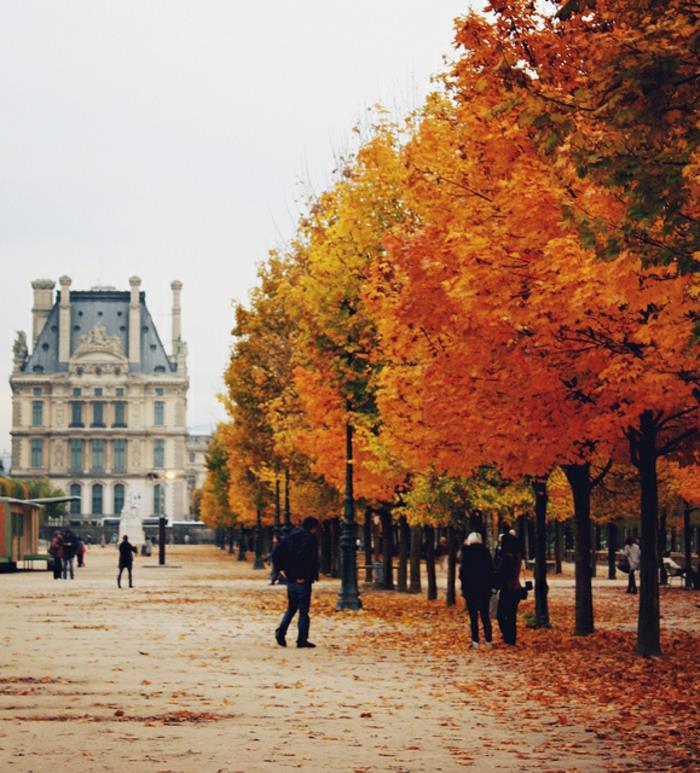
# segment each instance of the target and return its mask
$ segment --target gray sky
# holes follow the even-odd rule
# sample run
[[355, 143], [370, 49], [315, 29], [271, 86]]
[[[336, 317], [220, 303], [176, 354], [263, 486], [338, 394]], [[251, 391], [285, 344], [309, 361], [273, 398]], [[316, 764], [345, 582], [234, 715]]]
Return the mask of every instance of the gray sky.
[[240, 2], [163, 0], [0, 0], [0, 264], [2, 268], [0, 400], [0, 451], [9, 448], [11, 346], [17, 328], [31, 332], [32, 278], [71, 275], [74, 290], [107, 283], [128, 290], [128, 276], [138, 273], [164, 342], [169, 340], [170, 279], [183, 280], [183, 337], [189, 342], [191, 383], [188, 423], [192, 426], [211, 424], [223, 415], [216, 401], [230, 343], [231, 299], [244, 299], [254, 281], [256, 264], [293, 234], [299, 206], [309, 188], [319, 190], [328, 182], [336, 155], [351, 147], [351, 128], [375, 101], [402, 110], [415, 106], [430, 87], [429, 80], [452, 50], [452, 18], [465, 12], [470, 0], [316, 0]]

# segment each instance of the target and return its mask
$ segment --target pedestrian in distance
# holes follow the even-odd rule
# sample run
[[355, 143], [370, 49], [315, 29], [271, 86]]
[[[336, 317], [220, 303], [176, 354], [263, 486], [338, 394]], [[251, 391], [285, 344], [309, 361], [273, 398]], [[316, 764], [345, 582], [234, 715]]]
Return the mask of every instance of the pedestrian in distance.
[[502, 551], [496, 570], [496, 585], [499, 589], [499, 596], [497, 612], [499, 626], [505, 643], [511, 645], [516, 645], [517, 629], [517, 611], [519, 603], [523, 596], [523, 589], [520, 583], [520, 574], [522, 561], [517, 538], [509, 533], [503, 536], [501, 545]]
[[69, 573], [70, 579], [74, 580], [74, 562], [77, 546], [77, 539], [70, 529], [66, 529], [63, 533], [62, 575], [63, 579], [67, 579]]
[[62, 575], [63, 545], [63, 535], [57, 531], [53, 535], [49, 549], [49, 553], [52, 557], [53, 579], [60, 579]]
[[449, 555], [448, 539], [444, 536], [439, 539], [437, 551], [437, 557], [440, 568], [442, 572], [447, 572], [448, 559]]
[[472, 532], [468, 536], [462, 548], [459, 573], [462, 594], [465, 599], [470, 619], [471, 629], [471, 648], [479, 648], [479, 616], [481, 619], [486, 647], [492, 646], [492, 628], [489, 608], [492, 590], [495, 580], [494, 564], [489, 550], [483, 545], [482, 536], [477, 532]]
[[641, 555], [641, 549], [638, 542], [629, 535], [625, 541], [623, 552], [628, 562], [629, 567], [627, 593], [633, 594], [637, 594], [636, 573], [640, 569]]
[[80, 537], [76, 537], [76, 555], [78, 564], [78, 568], [85, 567], [85, 557], [86, 549], [85, 545], [83, 541]]
[[118, 546], [119, 552], [119, 571], [117, 581], [118, 587], [121, 588], [121, 580], [124, 569], [128, 571], [129, 588], [133, 588], [133, 579], [132, 575], [133, 563], [133, 557], [137, 552], [137, 548], [128, 542], [128, 536], [124, 534], [122, 541]]
[[312, 648], [317, 646], [309, 641], [310, 618], [309, 614], [312, 588], [312, 584], [318, 580], [319, 572], [318, 542], [317, 535], [320, 525], [316, 518], [306, 517], [302, 523], [301, 528], [297, 527], [275, 547], [272, 557], [273, 571], [284, 574], [287, 584], [287, 596], [288, 604], [279, 626], [275, 632], [275, 638], [279, 646], [286, 647], [286, 634], [294, 616], [298, 612], [297, 648]]

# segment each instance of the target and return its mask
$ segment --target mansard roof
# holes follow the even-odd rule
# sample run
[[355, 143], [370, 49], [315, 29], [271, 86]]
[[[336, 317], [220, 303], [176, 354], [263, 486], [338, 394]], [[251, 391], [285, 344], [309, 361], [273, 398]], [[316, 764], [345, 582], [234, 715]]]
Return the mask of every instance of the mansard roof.
[[[98, 325], [104, 326], [107, 335], [118, 338], [124, 355], [128, 357], [130, 293], [116, 290], [92, 290], [88, 291], [70, 291], [70, 356], [74, 354], [82, 338]], [[141, 359], [139, 363], [129, 363], [129, 371], [142, 373], [175, 372], [177, 367], [168, 357], [145, 301], [145, 293], [140, 291], [140, 313]], [[68, 370], [68, 363], [59, 363], [59, 313], [60, 291], [23, 371], [50, 373], [64, 372]]]

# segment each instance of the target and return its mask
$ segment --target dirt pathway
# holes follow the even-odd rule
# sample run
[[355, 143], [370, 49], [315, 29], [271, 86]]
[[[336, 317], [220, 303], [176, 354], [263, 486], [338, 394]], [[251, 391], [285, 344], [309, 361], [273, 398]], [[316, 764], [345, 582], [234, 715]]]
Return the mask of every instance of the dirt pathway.
[[[585, 729], [568, 725], [564, 736], [553, 717], [528, 722], [526, 734], [504, 721], [483, 690], [470, 693], [465, 684], [503, 678], [483, 652], [448, 657], [436, 664], [410, 648], [412, 629], [406, 626], [406, 649], [354, 649], [353, 644], [382, 625], [367, 613], [340, 615], [317, 614], [312, 623], [312, 638], [320, 645], [315, 651], [276, 647], [271, 635], [283, 605], [283, 588], [267, 586], [262, 575], [209, 547], [173, 549], [173, 568], [157, 569], [150, 558], [137, 561], [134, 590], [118, 590], [114, 579], [116, 558], [112, 550], [92, 549], [75, 582], [54, 581], [49, 573], [35, 572], [0, 576], [0, 768], [11, 771], [40, 771], [67, 766], [73, 771], [113, 771], [129, 766], [138, 771], [217, 772], [281, 770], [334, 771], [599, 770], [606, 768], [606, 747]], [[316, 590], [317, 610], [329, 609], [337, 583], [324, 580]], [[528, 710], [527, 696], [518, 696], [524, 712]]]

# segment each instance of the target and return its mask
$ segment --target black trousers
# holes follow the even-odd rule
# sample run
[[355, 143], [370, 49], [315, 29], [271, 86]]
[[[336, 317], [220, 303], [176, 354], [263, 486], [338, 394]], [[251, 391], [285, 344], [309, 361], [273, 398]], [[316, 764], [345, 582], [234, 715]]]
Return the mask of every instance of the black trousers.
[[475, 642], [479, 642], [479, 616], [481, 619], [485, 641], [492, 642], [492, 628], [489, 608], [490, 598], [482, 596], [475, 597], [467, 596], [466, 601], [471, 627], [471, 639]]
[[637, 593], [636, 579], [635, 575], [637, 570], [631, 570], [628, 575], [628, 584], [627, 593]]
[[129, 587], [133, 587], [132, 578], [132, 564], [128, 564], [126, 565], [120, 565], [119, 567], [118, 582], [118, 586], [121, 587], [121, 579], [124, 569], [127, 569], [128, 573], [129, 583]]
[[61, 558], [53, 557], [53, 579], [60, 579], [62, 575], [62, 562]]
[[504, 589], [500, 591], [497, 612], [499, 626], [505, 643], [515, 645], [517, 632], [517, 611], [519, 603], [521, 599], [521, 593], [520, 589]]

